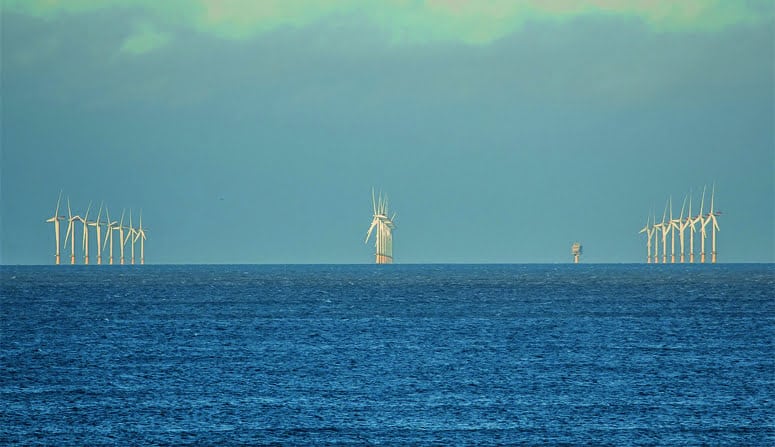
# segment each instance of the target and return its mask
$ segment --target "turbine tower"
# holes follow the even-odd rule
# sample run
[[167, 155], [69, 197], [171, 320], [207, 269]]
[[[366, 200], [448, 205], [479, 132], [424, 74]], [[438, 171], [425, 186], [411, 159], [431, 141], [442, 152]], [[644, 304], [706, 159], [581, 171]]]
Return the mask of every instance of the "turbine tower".
[[146, 238], [145, 232], [142, 226], [142, 210], [140, 210], [140, 218], [139, 227], [135, 234], [136, 234], [133, 243], [139, 238], [140, 240], [140, 264], [144, 266], [144, 241]]
[[83, 223], [82, 245], [84, 252], [84, 264], [87, 265], [89, 264], [89, 246], [88, 241], [89, 243], [88, 234], [88, 215], [90, 210], [91, 202], [90, 202], [86, 212], [85, 217], [78, 219]]
[[702, 196], [700, 213], [698, 215], [695, 219], [695, 223], [698, 222], [700, 223], [701, 242], [700, 263], [705, 263], [705, 257], [704, 244], [706, 236], [707, 236], [705, 228], [706, 224], [703, 214], [703, 210], [705, 193], [706, 188], [704, 186]]
[[656, 226], [649, 226], [650, 217], [647, 217], [647, 222], [645, 226], [639, 231], [639, 234], [645, 232], [647, 236], [647, 257], [646, 262], [647, 264], [651, 263], [651, 258], [652, 238], [656, 231]]
[[132, 237], [135, 233], [135, 229], [133, 228], [132, 219], [132, 213], [130, 208], [130, 222], [127, 235], [126, 240], [132, 239], [132, 241], [130, 245], [131, 251], [131, 264], [133, 265], [135, 264], [134, 245], [136, 240], [137, 239]]
[[377, 201], [374, 195], [374, 191], [372, 188], [373, 219], [367, 233], [365, 243], [368, 243], [373, 230], [376, 228], [375, 240], [376, 252], [375, 251], [376, 264], [393, 264], [392, 241], [392, 232], [395, 228], [394, 220], [395, 218], [395, 212], [392, 217], [388, 217], [388, 199], [380, 193]]
[[656, 223], [656, 215], [653, 216], [652, 232], [654, 239], [654, 248], [653, 263], [658, 265], [659, 261], [659, 247], [660, 247], [658, 235], [662, 224]]
[[714, 212], [714, 205], [715, 185], [714, 183], [712, 191], [710, 210], [708, 217], [703, 226], [708, 223], [712, 221], [712, 227], [711, 225], [712, 235], [712, 244], [711, 259], [711, 263], [716, 263], [717, 259], [716, 246], [716, 232], [720, 230], [717, 221], [717, 216], [721, 212]]
[[667, 263], [667, 245], [666, 247], [667, 237], [668, 233], [671, 226], [665, 220], [667, 216], [667, 202], [666, 207], [664, 211], [662, 221], [659, 225], [659, 229], [661, 230], [662, 238], [662, 249], [663, 247], [662, 256], [662, 263]]
[[120, 265], [125, 265], [124, 249], [127, 239], [124, 238], [124, 231], [125, 227], [123, 225], [125, 210], [122, 210], [122, 214], [119, 226], [118, 227], [119, 234], [120, 254]]
[[68, 226], [66, 232], [66, 237], [64, 245], [67, 246], [68, 237], [71, 243], [71, 252], [70, 257], [71, 261], [71, 265], [75, 265], [75, 246], [74, 241], [75, 233], [74, 235], [75, 227], [74, 222], [81, 219], [80, 216], [74, 216], [72, 215], [69, 197], [68, 198]]
[[687, 218], [687, 224], [690, 229], [690, 245], [689, 262], [693, 264], [695, 260], [694, 253], [694, 233], [696, 232], [695, 225], [697, 223], [697, 219], [692, 216], [692, 197], [693, 193], [690, 190], [689, 203], [689, 208]]
[[578, 264], [579, 262], [579, 258], [582, 253], [582, 245], [578, 242], [574, 242], [572, 245], [572, 249], [571, 251], [574, 258], [574, 264]]
[[114, 261], [113, 252], [113, 233], [118, 229], [115, 225], [117, 222], [110, 220], [109, 211], [106, 206], [106, 216], [107, 220], [106, 229], [106, 236], [105, 241], [103, 244], [103, 251], [105, 245], [109, 245], [109, 265], [113, 265]]
[[675, 255], [675, 230], [679, 227], [680, 219], [674, 219], [672, 212], [672, 198], [671, 195], [669, 199], [670, 207], [670, 219], [668, 224], [670, 229], [671, 245], [671, 263], [675, 263], [676, 260]]
[[[680, 245], [680, 263], [685, 263], [685, 238], [684, 234], [686, 229], [689, 227], [691, 220], [691, 198], [689, 195], [689, 214], [685, 220], [683, 217], [683, 213], [686, 205], [687, 197], [685, 196], [681, 211], [678, 220], [678, 226]], [[691, 231], [693, 232], [694, 228], [692, 227]]]
[[61, 189], [58, 199], [56, 209], [54, 215], [50, 218], [45, 221], [48, 223], [54, 223], [55, 241], [56, 245], [55, 258], [55, 265], [60, 265], [60, 221], [65, 220], [65, 216], [59, 216], [58, 212], [62, 194]]
[[88, 225], [95, 227], [96, 231], [97, 243], [97, 265], [101, 265], [101, 253], [102, 249], [101, 230], [101, 220], [100, 222], [102, 207], [103, 209], [103, 203], [101, 203], [96, 221], [88, 222]]

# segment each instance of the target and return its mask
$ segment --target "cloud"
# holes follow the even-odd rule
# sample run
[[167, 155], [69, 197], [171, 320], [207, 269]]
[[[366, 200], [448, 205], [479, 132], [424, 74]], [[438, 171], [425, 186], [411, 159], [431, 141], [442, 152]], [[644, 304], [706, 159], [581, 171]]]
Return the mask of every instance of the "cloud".
[[[407, 44], [444, 41], [460, 42], [468, 44], [487, 44], [519, 30], [526, 22], [562, 22], [583, 16], [598, 16], [641, 20], [656, 32], [712, 32], [732, 26], [772, 20], [774, 14], [770, 0], [485, 0], [347, 0], [332, 1], [310, 0], [5, 0], [3, 9], [53, 20], [63, 15], [82, 14], [97, 10], [114, 9], [141, 12], [146, 20], [161, 28], [180, 29], [188, 28], [227, 39], [241, 40], [284, 27], [303, 27], [326, 20], [346, 20], [366, 24], [376, 32], [389, 36], [393, 41]], [[141, 53], [158, 47], [164, 40], [159, 33], [144, 32], [124, 43], [124, 50]]]
[[135, 54], [143, 54], [163, 46], [169, 42], [170, 38], [169, 34], [160, 32], [154, 29], [152, 25], [146, 23], [137, 26], [136, 31], [125, 40], [120, 51]]

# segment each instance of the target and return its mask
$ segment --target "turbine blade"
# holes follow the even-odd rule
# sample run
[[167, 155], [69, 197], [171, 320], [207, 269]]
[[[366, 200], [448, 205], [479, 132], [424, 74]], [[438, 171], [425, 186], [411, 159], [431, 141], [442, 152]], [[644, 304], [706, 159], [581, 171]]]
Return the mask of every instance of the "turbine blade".
[[711, 202], [710, 209], [710, 213], [713, 214], [714, 209], [714, 205], [715, 187], [715, 183], [714, 181], [712, 189]]
[[58, 219], [59, 213], [59, 208], [62, 195], [62, 190], [60, 190], [55, 213], [54, 217]]
[[371, 224], [367, 233], [364, 243], [368, 243], [368, 241], [375, 226], [378, 220], [374, 219]]

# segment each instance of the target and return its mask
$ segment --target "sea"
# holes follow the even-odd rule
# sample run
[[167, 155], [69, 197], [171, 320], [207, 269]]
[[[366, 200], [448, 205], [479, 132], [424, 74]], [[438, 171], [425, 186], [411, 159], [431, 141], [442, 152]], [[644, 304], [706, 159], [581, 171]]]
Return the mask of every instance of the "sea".
[[0, 445], [47, 446], [261, 445], [298, 446], [341, 445], [433, 446], [558, 445], [775, 446], [775, 264], [541, 265], [394, 265], [257, 265], [1, 266], [0, 276]]

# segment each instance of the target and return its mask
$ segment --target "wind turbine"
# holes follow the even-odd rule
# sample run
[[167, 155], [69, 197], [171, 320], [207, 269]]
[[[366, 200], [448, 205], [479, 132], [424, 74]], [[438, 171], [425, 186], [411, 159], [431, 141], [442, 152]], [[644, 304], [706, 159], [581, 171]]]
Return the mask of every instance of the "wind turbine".
[[706, 186], [704, 186], [703, 191], [701, 203], [701, 209], [699, 215], [695, 219], [695, 223], [699, 222], [700, 224], [701, 240], [701, 244], [700, 263], [705, 263], [705, 259], [704, 242], [707, 235], [705, 229], [706, 223], [703, 216], [704, 197], [705, 197]]
[[130, 208], [130, 222], [128, 232], [125, 242], [131, 238], [132, 239], [132, 243], [130, 244], [131, 250], [131, 264], [134, 265], [135, 263], [134, 248], [134, 244], [136, 240], [136, 238], [132, 238], [132, 237], [135, 233], [132, 222], [132, 213]]
[[146, 237], [144, 230], [142, 226], [142, 210], [140, 210], [140, 220], [139, 227], [135, 234], [135, 239], [134, 237], [133, 244], [139, 237], [140, 241], [140, 264], [144, 266], [144, 241]]
[[117, 230], [117, 227], [114, 226], [117, 222], [110, 220], [109, 211], [106, 206], [106, 218], [107, 216], [106, 235], [105, 241], [103, 244], [103, 250], [105, 245], [109, 245], [109, 265], [113, 265], [114, 261], [113, 254], [113, 232]]
[[667, 202], [665, 209], [663, 213], [663, 217], [662, 221], [659, 225], [659, 229], [661, 230], [662, 238], [663, 251], [662, 252], [662, 263], [667, 263], [667, 248], [666, 250], [667, 235], [671, 227], [670, 224], [665, 222], [667, 215]]
[[97, 242], [97, 265], [101, 265], [101, 253], [102, 249], [101, 232], [101, 222], [100, 224], [101, 212], [103, 207], [103, 203], [101, 203], [96, 221], [90, 222], [87, 224], [90, 226], [94, 226], [96, 230]]
[[[677, 227], [679, 232], [680, 248], [680, 263], [685, 263], [685, 241], [684, 234], [691, 221], [690, 217], [691, 211], [689, 211], [689, 216], [688, 218], [684, 220], [683, 215], [684, 210], [686, 206], [687, 197], [685, 196], [680, 215], [677, 221], [678, 222]], [[691, 209], [691, 198], [689, 195], [689, 210]], [[694, 231], [693, 227], [690, 231]]]
[[122, 214], [119, 226], [118, 227], [119, 234], [120, 252], [120, 265], [124, 265], [125, 263], [124, 251], [124, 247], [126, 243], [126, 239], [124, 237], [124, 231], [125, 227], [123, 225], [124, 216], [125, 210], [122, 210]]
[[84, 218], [79, 218], [83, 225], [83, 231], [82, 244], [84, 252], [84, 264], [87, 265], [89, 264], [89, 248], [88, 241], [89, 243], [88, 234], [88, 216], [90, 209], [91, 203], [90, 201]]
[[670, 215], [670, 219], [668, 225], [670, 229], [671, 245], [671, 263], [675, 263], [675, 229], [678, 228], [678, 224], [680, 221], [680, 219], [673, 219], [672, 208], [672, 196], [669, 197]]
[[55, 241], [56, 245], [55, 260], [55, 265], [60, 265], [60, 220], [65, 220], [64, 216], [59, 216], [58, 212], [62, 194], [61, 189], [58, 199], [56, 209], [54, 215], [50, 218], [45, 221], [48, 223], [54, 223]]
[[694, 264], [694, 233], [696, 232], [695, 225], [697, 222], [696, 218], [692, 217], [692, 198], [693, 194], [690, 189], [689, 204], [689, 208], [687, 218], [687, 224], [690, 229], [690, 245], [689, 262]]
[[389, 264], [393, 263], [392, 245], [392, 232], [395, 227], [394, 221], [397, 214], [394, 213], [392, 217], [388, 217], [388, 199], [380, 193], [377, 201], [374, 195], [374, 191], [372, 188], [373, 219], [366, 236], [365, 242], [367, 244], [373, 231], [376, 227], [375, 240], [376, 249], [375, 256], [377, 264]]
[[639, 231], [639, 234], [645, 232], [647, 236], [647, 264], [651, 263], [651, 257], [652, 239], [653, 235], [657, 228], [649, 226], [650, 217], [647, 215], [647, 222], [645, 226]]
[[75, 233], [74, 235], [75, 227], [74, 222], [81, 219], [80, 216], [73, 216], [71, 210], [70, 201], [68, 196], [68, 226], [66, 232], [65, 247], [69, 238], [71, 242], [71, 256], [70, 254], [71, 261], [71, 265], [75, 265], [75, 253], [74, 248], [75, 246], [74, 241]]
[[712, 190], [710, 210], [707, 220], [703, 223], [703, 227], [708, 223], [712, 221], [713, 225], [711, 226], [712, 234], [712, 244], [711, 259], [711, 263], [716, 263], [717, 258], [716, 247], [716, 232], [721, 230], [720, 229], [717, 222], [717, 218], [718, 212], [714, 212], [714, 204], [715, 186], [715, 182]]

